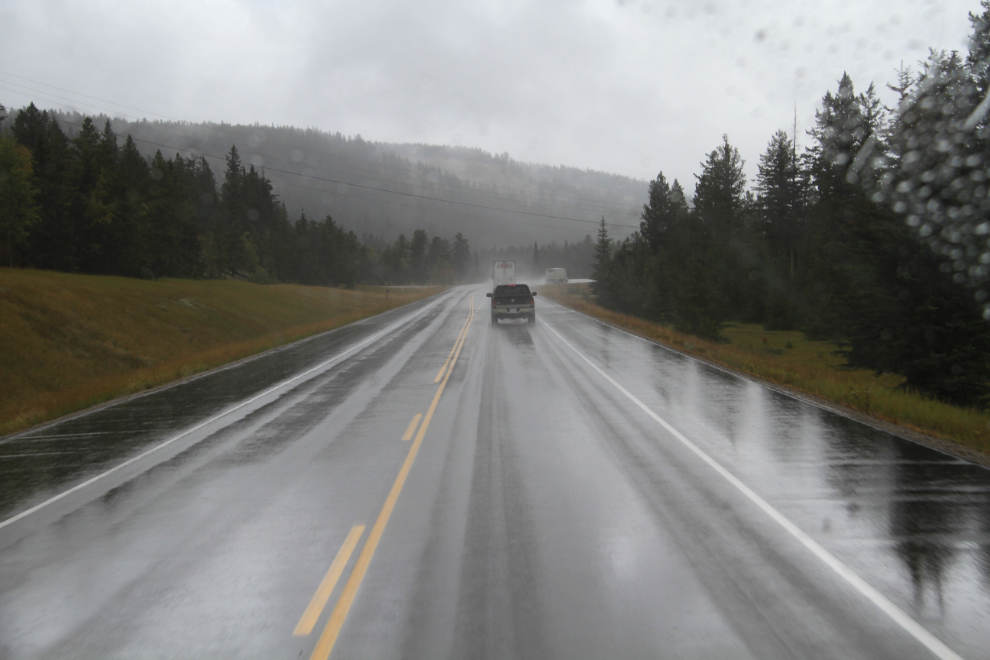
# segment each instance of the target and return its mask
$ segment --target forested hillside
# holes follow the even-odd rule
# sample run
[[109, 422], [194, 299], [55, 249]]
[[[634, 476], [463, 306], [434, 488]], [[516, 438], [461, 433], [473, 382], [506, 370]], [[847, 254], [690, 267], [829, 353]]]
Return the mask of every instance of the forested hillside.
[[[372, 143], [357, 137], [284, 127], [140, 122], [39, 110], [33, 104], [13, 113], [2, 135], [4, 165], [12, 173], [5, 220], [7, 236], [0, 253], [7, 265], [139, 277], [233, 277], [260, 282], [278, 281], [351, 286], [356, 282], [437, 283], [485, 279], [493, 258], [512, 258], [527, 252], [524, 271], [537, 275], [546, 267], [566, 267], [579, 276], [590, 273], [590, 235], [597, 218], [607, 214], [618, 236], [632, 232], [647, 183], [605, 173], [521, 163], [475, 149]], [[537, 259], [528, 258], [529, 245], [536, 247]]]
[[268, 180], [252, 166], [245, 168], [235, 146], [226, 155], [225, 169], [219, 182], [204, 158], [164, 157], [160, 151], [151, 158], [142, 157], [130, 135], [121, 145], [107, 120], [101, 133], [90, 118], [84, 118], [75, 137], [67, 136], [56, 118], [31, 106], [17, 114], [11, 126], [12, 139], [0, 136], [0, 171], [7, 173], [2, 188], [3, 227], [6, 235], [6, 264], [62, 271], [142, 277], [236, 277], [259, 282], [292, 281], [313, 284], [348, 286], [374, 278], [370, 255], [353, 233], [344, 230], [329, 217], [313, 221], [302, 214], [292, 223]]
[[[235, 144], [245, 164], [263, 173], [293, 219], [304, 211], [311, 219], [332, 216], [337, 224], [364, 239], [372, 236], [392, 242], [401, 232], [410, 237], [415, 228], [450, 238], [458, 231], [471, 238], [473, 246], [501, 246], [568, 240], [574, 243], [593, 231], [603, 213], [622, 237], [635, 229], [638, 211], [646, 194], [647, 182], [607, 173], [524, 163], [473, 148], [381, 143], [317, 130], [286, 127], [147, 121], [133, 122], [98, 115], [92, 119], [101, 128], [108, 119], [115, 134], [132, 136], [138, 151], [150, 159], [159, 149], [166, 159], [176, 155], [206, 160], [219, 180], [225, 168], [225, 154]], [[77, 114], [51, 113], [70, 136], [79, 131], [84, 117]]]
[[[112, 119], [102, 118], [102, 131], [92, 117], [68, 117], [31, 106], [15, 113], [6, 138], [0, 136], [0, 166], [9, 174], [4, 186], [4, 226], [7, 240], [0, 250], [7, 264], [64, 271], [144, 277], [235, 277], [264, 283], [277, 281], [350, 286], [358, 282], [405, 283], [449, 283], [486, 278], [492, 258], [514, 258], [528, 248], [511, 247], [519, 240], [542, 233], [578, 234], [579, 240], [551, 240], [541, 248], [534, 239], [534, 259], [520, 259], [534, 276], [549, 266], [567, 267], [580, 276], [589, 273], [591, 253], [587, 221], [548, 217], [567, 188], [607, 196], [635, 195], [636, 181], [597, 173], [524, 165], [478, 151], [417, 148], [459, 164], [476, 174], [549, 191], [542, 197], [555, 203], [522, 202], [522, 187], [504, 195], [493, 183], [488, 193], [421, 162], [416, 167], [386, 151], [380, 159], [395, 165], [374, 165], [365, 160], [332, 195], [296, 183], [282, 186], [312, 201], [310, 208], [332, 206], [351, 221], [349, 227], [330, 213], [315, 217], [301, 205], [293, 212], [268, 175], [276, 172], [256, 153], [246, 161], [236, 144], [227, 149], [218, 174], [213, 159], [190, 147], [188, 154], [163, 146], [168, 132], [160, 124], [123, 125], [145, 137], [119, 138]], [[400, 204], [393, 194], [375, 189], [378, 199], [352, 194], [355, 180], [374, 184], [377, 174], [391, 169], [408, 178], [409, 204]], [[350, 151], [371, 158], [378, 148], [358, 138], [312, 134], [312, 144], [333, 144], [337, 148], [323, 154], [339, 165]], [[460, 197], [501, 206], [466, 212], [445, 201]], [[258, 143], [259, 128], [228, 127], [249, 145]], [[491, 243], [481, 253], [470, 248], [475, 236], [489, 236]], [[568, 222], [571, 230], [553, 233], [546, 221]], [[301, 140], [306, 133], [286, 128], [282, 135]], [[417, 176], [428, 182], [424, 189], [413, 183]], [[429, 180], [446, 182], [443, 186], [430, 188]], [[440, 206], [448, 213], [436, 213], [429, 205]], [[575, 212], [572, 204], [558, 213]]]
[[726, 135], [701, 164], [691, 205], [678, 181], [669, 182], [662, 173], [651, 183], [638, 233], [617, 242], [603, 223], [596, 244], [595, 293], [603, 306], [672, 324], [685, 332], [716, 339], [727, 321], [761, 322], [768, 329], [800, 329], [812, 336], [838, 340], [849, 365], [903, 375], [905, 387], [949, 402], [983, 407], [990, 396], [990, 331], [987, 283], [990, 272], [990, 193], [986, 184], [990, 177], [990, 2], [983, 0], [983, 16], [970, 16], [973, 28], [972, 50], [965, 59], [955, 52], [932, 52], [916, 74], [904, 67], [891, 87], [901, 98], [897, 108], [885, 108], [872, 85], [858, 94], [850, 77], [842, 75], [836, 90], [825, 93], [807, 149], [799, 154], [792, 137], [782, 130], [773, 135], [760, 158], [755, 190], [747, 190], [741, 156]]

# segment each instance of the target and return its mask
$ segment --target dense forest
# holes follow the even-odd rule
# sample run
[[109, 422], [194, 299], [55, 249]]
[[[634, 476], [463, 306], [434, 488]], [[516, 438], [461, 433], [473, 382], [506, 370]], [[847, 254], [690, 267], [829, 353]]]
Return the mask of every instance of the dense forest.
[[[521, 260], [536, 273], [553, 265], [588, 274], [591, 258], [588, 214], [621, 207], [574, 197], [583, 193], [619, 202], [641, 199], [646, 183], [601, 173], [528, 165], [475, 150], [417, 145], [377, 145], [360, 139], [295, 129], [198, 125], [179, 133], [163, 123], [134, 123], [38, 110], [33, 104], [13, 114], [0, 139], [1, 168], [10, 174], [5, 186], [0, 257], [6, 265], [142, 277], [236, 277], [258, 282], [282, 281], [349, 286], [361, 281], [398, 284], [478, 280], [487, 277], [491, 260], [528, 252], [508, 245], [558, 231], [551, 222], [565, 222], [579, 240], [532, 244], [543, 259]], [[203, 146], [214, 147], [219, 134], [242, 138], [254, 154], [245, 161], [235, 143], [220, 157], [203, 155]], [[385, 146], [476, 176], [486, 184], [460, 179], [439, 166], [400, 157]], [[279, 153], [300, 169], [299, 175], [262, 165], [277, 159]], [[264, 158], [257, 151], [267, 129], [284, 141], [270, 140]], [[145, 137], [119, 139], [115, 125], [134, 130]], [[338, 185], [314, 172], [339, 176], [344, 167], [348, 183]], [[311, 216], [306, 208], [335, 208], [335, 215]], [[471, 252], [467, 232], [476, 245], [490, 242], [481, 252]], [[268, 176], [274, 172], [282, 175], [281, 185]], [[170, 138], [186, 147], [166, 146]], [[312, 185], [287, 182], [300, 177]], [[614, 225], [620, 232], [635, 225]], [[293, 210], [285, 196], [298, 202]]]
[[[517, 162], [505, 154], [492, 154], [473, 148], [373, 142], [358, 136], [289, 127], [158, 121], [127, 121], [118, 117], [95, 116], [92, 121], [100, 128], [109, 120], [115, 134], [132, 137], [139, 152], [151, 159], [159, 150], [167, 159], [177, 155], [208, 162], [218, 179], [223, 176], [226, 153], [235, 144], [245, 165], [262, 171], [293, 219], [303, 211], [312, 217], [332, 216], [338, 224], [363, 239], [393, 240], [402, 232], [409, 238], [417, 228], [449, 238], [460, 231], [479, 246], [507, 246], [566, 240], [579, 241], [594, 231], [598, 218], [605, 213], [613, 231], [625, 236], [636, 228], [639, 207], [648, 190], [646, 181], [601, 172]], [[49, 111], [51, 115], [69, 135], [79, 131], [84, 117], [75, 113]]]
[[891, 88], [901, 97], [897, 108], [885, 108], [872, 85], [858, 94], [851, 79], [844, 73], [835, 91], [826, 92], [809, 135], [811, 145], [798, 154], [793, 137], [782, 130], [773, 135], [759, 161], [755, 190], [747, 190], [741, 156], [725, 136], [702, 163], [690, 205], [679, 181], [669, 182], [662, 173], [651, 184], [638, 231], [624, 240], [615, 240], [602, 220], [595, 246], [595, 295], [603, 306], [670, 324], [688, 333], [718, 340], [726, 321], [762, 323], [767, 329], [801, 329], [811, 336], [838, 340], [849, 365], [903, 375], [905, 387], [951, 403], [984, 407], [990, 396], [990, 331], [986, 284], [990, 270], [990, 196], [986, 182], [990, 179], [990, 2], [984, 0], [982, 16], [969, 15], [973, 28], [972, 48], [964, 60], [957, 52], [931, 52], [915, 74], [903, 66]]
[[469, 241], [459, 232], [449, 241], [418, 228], [408, 241], [403, 233], [391, 244], [378, 241], [379, 251], [362, 243], [353, 231], [345, 230], [330, 216], [312, 220], [303, 211], [291, 222], [286, 206], [275, 194], [270, 180], [252, 165], [245, 167], [235, 145], [228, 151], [222, 179], [218, 181], [205, 158], [165, 157], [158, 151], [148, 159], [140, 154], [131, 135], [121, 145], [108, 120], [100, 132], [91, 118], [83, 118], [77, 135], [68, 137], [54, 116], [31, 105], [14, 117], [9, 138], [0, 136], [0, 171], [4, 172], [2, 207], [4, 265], [137, 277], [236, 277], [262, 283], [284, 281], [349, 287], [359, 282], [414, 283], [462, 281], [475, 275]]
[[252, 167], [244, 168], [235, 146], [228, 153], [224, 178], [218, 182], [204, 159], [164, 158], [160, 152], [145, 160], [129, 136], [121, 147], [108, 121], [101, 133], [90, 118], [84, 119], [77, 135], [70, 139], [51, 115], [32, 105], [17, 114], [11, 126], [12, 138], [3, 137], [0, 153], [18, 163], [16, 169], [24, 173], [20, 203], [5, 204], [6, 254], [9, 264], [64, 271], [142, 277], [205, 277], [239, 276], [259, 282], [280, 280], [319, 284], [347, 285], [371, 277], [368, 255], [352, 232], [345, 232], [329, 217], [317, 222], [302, 215], [291, 224], [284, 205], [278, 202], [267, 179]]

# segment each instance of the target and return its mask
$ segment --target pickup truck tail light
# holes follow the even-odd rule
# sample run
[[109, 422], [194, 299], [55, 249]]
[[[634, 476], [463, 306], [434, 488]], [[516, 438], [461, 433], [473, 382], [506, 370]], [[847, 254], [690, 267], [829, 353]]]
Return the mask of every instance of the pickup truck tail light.
[[534, 300], [531, 296], [528, 300], [528, 304], [533, 305], [534, 303], [535, 305]]
[[491, 305], [492, 308], [496, 307], [496, 302], [493, 296], [492, 300]]

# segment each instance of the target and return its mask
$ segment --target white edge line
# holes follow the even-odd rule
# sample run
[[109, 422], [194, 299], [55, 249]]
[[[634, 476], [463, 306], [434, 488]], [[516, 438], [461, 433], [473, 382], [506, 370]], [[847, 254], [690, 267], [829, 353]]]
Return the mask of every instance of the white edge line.
[[693, 443], [602, 370], [566, 340], [551, 326], [544, 321], [543, 325], [557, 336], [559, 340], [617, 389], [741, 492], [800, 542], [816, 556], [936, 656], [943, 660], [963, 660], [960, 656], [904, 612], [779, 512], [725, 468]]
[[706, 367], [728, 375], [760, 386], [804, 404], [812, 406], [827, 413], [839, 416], [913, 444], [921, 446], [958, 461], [963, 461], [986, 469], [990, 468], [974, 461], [913, 439], [901, 434], [905, 431], [882, 426], [874, 420], [857, 417], [815, 399], [815, 395], [791, 388], [785, 385], [780, 385], [751, 374], [722, 365], [710, 359], [690, 353], [667, 344], [639, 335], [614, 324], [605, 321], [547, 298], [555, 305], [565, 310], [582, 316], [640, 341], [682, 357], [698, 362]]
[[172, 444], [178, 440], [282, 388], [319, 370], [349, 354], [383, 337], [441, 302], [437, 300], [414, 313], [406, 316], [384, 329], [342, 352], [302, 373], [283, 381], [259, 394], [232, 407], [140, 454], [131, 458], [120, 464], [46, 500], [0, 523], [0, 530], [110, 475], [115, 473], [144, 458]]

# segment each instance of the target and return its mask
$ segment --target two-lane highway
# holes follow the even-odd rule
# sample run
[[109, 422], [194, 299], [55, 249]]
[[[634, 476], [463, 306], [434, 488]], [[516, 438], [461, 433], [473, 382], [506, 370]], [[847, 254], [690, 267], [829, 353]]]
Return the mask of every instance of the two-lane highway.
[[0, 658], [924, 658], [983, 657], [990, 644], [990, 472], [873, 429], [679, 355], [538, 298], [540, 323], [491, 323], [483, 287], [462, 287], [433, 298], [163, 390], [0, 441]]

